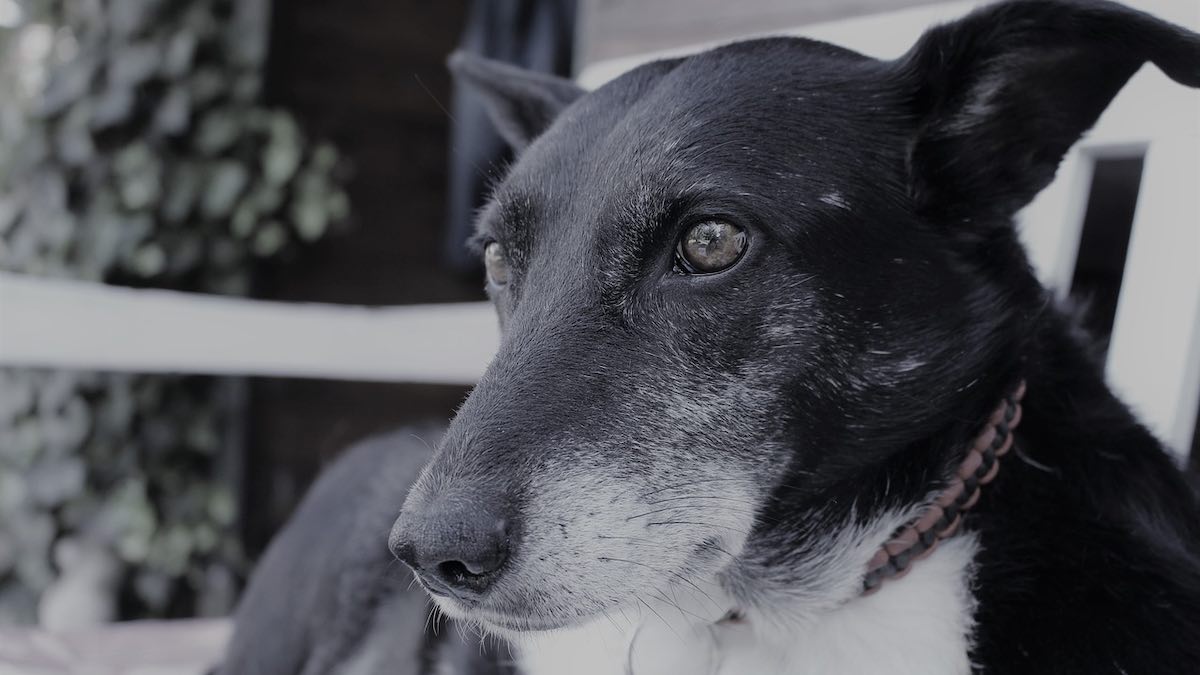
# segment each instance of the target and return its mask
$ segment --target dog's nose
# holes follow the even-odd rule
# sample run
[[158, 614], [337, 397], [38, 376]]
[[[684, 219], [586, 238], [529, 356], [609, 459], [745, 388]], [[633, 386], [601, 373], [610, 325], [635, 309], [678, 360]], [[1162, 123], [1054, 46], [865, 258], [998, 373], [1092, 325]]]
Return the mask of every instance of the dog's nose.
[[468, 599], [481, 594], [494, 582], [509, 555], [511, 544], [511, 522], [495, 507], [489, 505], [490, 500], [453, 498], [437, 498], [422, 506], [407, 504], [395, 523], [388, 541], [392, 554], [413, 569], [431, 592]]

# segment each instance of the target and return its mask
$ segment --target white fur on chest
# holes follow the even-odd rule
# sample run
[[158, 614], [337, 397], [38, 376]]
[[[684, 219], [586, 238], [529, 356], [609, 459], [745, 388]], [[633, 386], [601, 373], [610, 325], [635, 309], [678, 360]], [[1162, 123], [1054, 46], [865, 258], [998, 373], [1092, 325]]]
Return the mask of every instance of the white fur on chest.
[[544, 635], [521, 647], [521, 666], [527, 675], [677, 675], [681, 673], [721, 675], [849, 675], [886, 673], [922, 675], [961, 675], [970, 672], [969, 652], [975, 606], [970, 588], [976, 536], [961, 535], [943, 543], [931, 557], [916, 564], [904, 579], [886, 581], [880, 591], [870, 596], [856, 598], [816, 617], [810, 624], [795, 627], [765, 626], [752, 615], [743, 623], [713, 625], [696, 617], [712, 611], [702, 607], [712, 601], [684, 602], [681, 610], [659, 608], [631, 621], [619, 616], [600, 620], [581, 628]]

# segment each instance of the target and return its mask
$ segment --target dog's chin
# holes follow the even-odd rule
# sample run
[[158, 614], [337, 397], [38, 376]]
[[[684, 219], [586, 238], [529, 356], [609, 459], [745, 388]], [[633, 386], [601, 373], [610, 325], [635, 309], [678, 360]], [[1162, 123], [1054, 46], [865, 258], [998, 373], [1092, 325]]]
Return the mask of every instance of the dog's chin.
[[514, 638], [569, 628], [579, 623], [583, 619], [565, 620], [552, 617], [497, 611], [483, 607], [468, 607], [454, 598], [432, 595], [430, 596], [443, 614], [453, 619], [481, 627], [491, 633], [509, 638]]
[[571, 627], [574, 623], [539, 617], [509, 617], [493, 615], [477, 618], [479, 622], [494, 633], [514, 638], [540, 633], [556, 631]]

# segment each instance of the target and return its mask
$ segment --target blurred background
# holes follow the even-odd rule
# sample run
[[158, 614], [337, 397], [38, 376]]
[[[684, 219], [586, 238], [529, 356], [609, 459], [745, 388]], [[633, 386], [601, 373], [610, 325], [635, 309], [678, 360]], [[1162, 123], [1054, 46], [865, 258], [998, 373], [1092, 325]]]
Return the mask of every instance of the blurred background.
[[[0, 623], [70, 629], [113, 620], [227, 615], [259, 554], [323, 465], [354, 440], [398, 426], [427, 429], [447, 421], [484, 365], [496, 338], [477, 263], [462, 250], [474, 210], [509, 158], [476, 102], [452, 87], [443, 63], [459, 47], [594, 85], [653, 55], [762, 32], [802, 32], [881, 56], [897, 56], [930, 21], [960, 15], [976, 3], [911, 0], [478, 0], [326, 2], [311, 0], [0, 0]], [[1153, 78], [1128, 98], [1132, 122], [1118, 114], [1067, 160], [1058, 184], [1029, 209], [1026, 235], [1044, 279], [1092, 305], [1091, 326], [1108, 344], [1110, 377], [1186, 462], [1197, 457], [1195, 427], [1200, 389], [1200, 245], [1196, 189], [1200, 131], [1195, 97]], [[1200, 20], [1181, 3], [1147, 0], [1138, 4], [1195, 28]], [[1148, 154], [1159, 139], [1183, 148]], [[1135, 225], [1154, 216], [1159, 229]]]

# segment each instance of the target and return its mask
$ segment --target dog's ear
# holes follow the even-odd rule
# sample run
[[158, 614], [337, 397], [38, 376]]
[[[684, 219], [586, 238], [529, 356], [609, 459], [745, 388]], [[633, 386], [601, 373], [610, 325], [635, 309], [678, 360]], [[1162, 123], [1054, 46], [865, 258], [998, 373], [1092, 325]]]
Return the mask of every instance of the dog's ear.
[[496, 61], [459, 51], [449, 56], [448, 65], [456, 80], [467, 85], [483, 99], [485, 107], [502, 138], [512, 146], [515, 151], [520, 152], [548, 127], [562, 110], [585, 92], [567, 79], [526, 70]]
[[1151, 62], [1179, 84], [1200, 87], [1200, 35], [1124, 6], [1101, 0], [1016, 0], [980, 9], [959, 21], [930, 29], [898, 63], [919, 124], [909, 155], [911, 188], [920, 208], [1011, 215], [1050, 183], [1065, 152], [1087, 131], [1130, 77], [1146, 62]]

